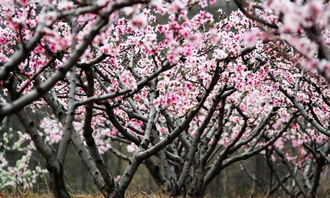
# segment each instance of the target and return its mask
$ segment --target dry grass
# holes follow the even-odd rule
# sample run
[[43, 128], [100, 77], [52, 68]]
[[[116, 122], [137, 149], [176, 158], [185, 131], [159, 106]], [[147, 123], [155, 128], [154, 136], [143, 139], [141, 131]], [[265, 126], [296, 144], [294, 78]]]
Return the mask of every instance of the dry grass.
[[[0, 193], [0, 198], [51, 198], [53, 197], [52, 194], [42, 194], [26, 193], [19, 193], [11, 195], [4, 193]], [[72, 198], [103, 198], [103, 196], [101, 195], [73, 195]]]
[[[167, 195], [159, 194], [156, 193], [151, 195], [145, 194], [136, 194], [128, 195], [125, 197], [130, 198], [171, 198]], [[183, 198], [182, 196], [178, 196], [175, 198]]]
[[[12, 195], [11, 195], [4, 193], [0, 193], [0, 198], [52, 198], [54, 197], [50, 194], [42, 194], [24, 193], [19, 193]], [[138, 194], [134, 194], [126, 195], [125, 198], [174, 198], [167, 195], [162, 194], [158, 193], [155, 193], [151, 195], [150, 195], [142, 193]], [[101, 195], [97, 195], [79, 194], [77, 195], [73, 195], [72, 198], [103, 198], [103, 196]], [[255, 195], [245, 196], [242, 196], [242, 198], [265, 198], [266, 196], [259, 194]], [[318, 198], [329, 198], [329, 196], [322, 196]], [[183, 198], [182, 196], [178, 196], [175, 198]], [[281, 198], [279, 197], [273, 197], [276, 198]], [[210, 198], [206, 196], [205, 198]]]
[[[19, 193], [11, 195], [4, 193], [0, 193], [0, 198], [52, 198], [54, 197], [50, 194], [43, 194], [25, 193]], [[170, 196], [159, 193], [155, 193], [151, 195], [144, 193], [141, 193], [137, 194], [130, 194], [125, 196], [125, 198], [170, 198]], [[73, 195], [72, 198], [103, 198], [103, 196], [99, 194], [99, 195], [77, 194], [78, 195]], [[257, 198], [263, 198], [266, 196], [260, 195], [255, 195], [253, 196], [246, 196], [243, 198], [252, 198], [250, 197]], [[175, 198], [183, 198], [182, 196], [178, 196]], [[210, 198], [206, 196], [205, 198]]]
[[[52, 198], [52, 195], [50, 194], [42, 194], [24, 193], [19, 193], [11, 195], [4, 193], [0, 193], [0, 198]], [[160, 194], [146, 195], [148, 194], [133, 194], [125, 196], [127, 198], [169, 198], [169, 196]], [[103, 198], [103, 196], [101, 195], [90, 195], [82, 194], [80, 195], [73, 195], [72, 198]], [[176, 197], [179, 198], [183, 198], [181, 197]]]
[[[0, 198], [52, 198], [54, 197], [50, 194], [43, 194], [25, 193], [19, 193], [11, 195], [4, 193], [0, 193]], [[126, 195], [125, 198], [171, 198], [170, 196], [159, 193], [155, 193], [151, 195], [141, 193], [139, 194], [134, 194]], [[103, 196], [101, 195], [90, 195], [84, 194], [78, 195], [80, 194], [76, 195], [73, 195], [72, 198], [103, 198]], [[264, 196], [260, 195], [261, 196], [257, 195], [258, 196], [253, 196], [253, 198], [264, 198]], [[175, 198], [183, 198], [182, 196], [178, 196]], [[250, 196], [248, 197], [244, 197], [246, 198], [250, 198]], [[204, 198], [208, 198], [210, 197], [206, 197]]]

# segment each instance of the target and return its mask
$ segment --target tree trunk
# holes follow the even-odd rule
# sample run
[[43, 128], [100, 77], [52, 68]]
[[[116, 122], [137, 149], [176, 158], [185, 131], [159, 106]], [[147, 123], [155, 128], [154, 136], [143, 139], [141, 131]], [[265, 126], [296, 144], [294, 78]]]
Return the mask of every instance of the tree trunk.
[[22, 110], [16, 113], [25, 130], [30, 136], [36, 147], [39, 153], [43, 155], [47, 162], [47, 166], [46, 166], [49, 172], [52, 186], [52, 190], [55, 198], [69, 198], [69, 195], [65, 186], [65, 184], [63, 178], [63, 167], [61, 163], [57, 158], [53, 150], [49, 145], [44, 142], [37, 129], [36, 126], [33, 121], [24, 110]]
[[203, 186], [196, 186], [196, 188], [190, 188], [190, 189], [187, 196], [189, 198], [203, 198], [204, 196], [205, 190]]
[[118, 189], [117, 188], [111, 197], [112, 198], [125, 198], [125, 192], [123, 192]]
[[65, 186], [64, 180], [63, 177], [63, 169], [62, 165], [60, 165], [56, 167], [55, 166], [48, 163], [47, 164], [47, 170], [49, 171], [51, 183], [52, 190], [55, 198], [68, 198], [70, 197]]
[[204, 179], [205, 173], [203, 167], [198, 167], [198, 168], [195, 173], [192, 183], [188, 192], [188, 197], [191, 198], [201, 198], [203, 197], [205, 192]]
[[319, 157], [316, 159], [316, 163], [313, 173], [314, 171], [314, 175], [312, 181], [312, 185], [311, 189], [309, 189], [307, 197], [310, 198], [315, 198], [316, 196], [317, 191], [319, 184], [322, 171], [323, 167], [325, 164], [325, 159], [323, 157]]

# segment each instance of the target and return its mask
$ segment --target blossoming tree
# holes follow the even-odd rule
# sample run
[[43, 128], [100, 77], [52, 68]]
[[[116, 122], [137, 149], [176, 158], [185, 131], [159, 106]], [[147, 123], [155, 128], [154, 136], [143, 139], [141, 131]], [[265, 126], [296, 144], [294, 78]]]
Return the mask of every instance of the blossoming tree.
[[[193, 197], [202, 197], [208, 184], [226, 167], [263, 152], [270, 165], [281, 161], [287, 165], [290, 175], [284, 180], [278, 177], [276, 190], [280, 188], [292, 195], [315, 196], [322, 170], [329, 161], [329, 132], [328, 44], [327, 15], [328, 3], [321, 1], [308, 1], [300, 2], [282, 1], [246, 2], [235, 0], [239, 9], [228, 15], [220, 10], [213, 14], [201, 10], [209, 6], [215, 6], [216, 1], [177, 0], [173, 1], [151, 0], [110, 0], [88, 1], [79, 0], [19, 1], [1, 0], [1, 4], [0, 99], [0, 121], [15, 113], [30, 138], [23, 139], [31, 142], [47, 161], [47, 169], [51, 177], [54, 196], [59, 197], [69, 197], [63, 177], [63, 170], [68, 144], [72, 143], [96, 185], [105, 197], [122, 197], [140, 165], [144, 164], [159, 187], [174, 195], [184, 194]], [[106, 152], [111, 152], [129, 163], [119, 180], [114, 180], [101, 156]], [[32, 108], [37, 114], [41, 108], [48, 108], [47, 115], [37, 124], [29, 113]], [[117, 141], [127, 145], [128, 154], [117, 151], [111, 144]], [[286, 184], [288, 178], [296, 181], [298, 185], [288, 190]], [[292, 171], [294, 167], [307, 173], [302, 178]], [[0, 158], [2, 167], [6, 168], [6, 158]], [[160, 24], [159, 17], [165, 17], [166, 21]], [[290, 146], [300, 152], [288, 151]], [[290, 156], [296, 160], [287, 161]]]

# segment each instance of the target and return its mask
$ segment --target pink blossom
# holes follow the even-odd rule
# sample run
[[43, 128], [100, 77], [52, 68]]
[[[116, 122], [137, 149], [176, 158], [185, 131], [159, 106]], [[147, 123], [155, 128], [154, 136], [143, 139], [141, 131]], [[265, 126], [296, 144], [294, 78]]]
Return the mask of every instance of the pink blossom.
[[0, 0], [0, 5], [3, 7], [10, 7], [14, 5], [14, 1], [10, 0]]
[[177, 13], [184, 8], [184, 5], [178, 0], [173, 1], [170, 5], [169, 5], [167, 9], [169, 11], [167, 12], [171, 14], [175, 13], [173, 14]]
[[209, 0], [209, 1], [211, 5], [216, 3], [216, 0]]
[[133, 153], [137, 151], [138, 147], [134, 144], [133, 143], [127, 146], [127, 152]]
[[130, 22], [132, 26], [138, 28], [142, 28], [146, 27], [148, 23], [148, 19], [146, 15], [142, 14], [138, 14], [140, 15], [135, 15]]
[[255, 30], [247, 32], [244, 34], [244, 39], [243, 39], [245, 43], [248, 47], [251, 47], [255, 45], [259, 38], [259, 34], [258, 30]]
[[63, 2], [62, 0], [58, 7], [59, 10], [67, 10], [73, 8], [74, 5], [72, 1], [70, 1], [64, 0]]
[[231, 29], [231, 25], [230, 24], [226, 24], [224, 27], [225, 30], [228, 31]]
[[298, 141], [294, 140], [292, 140], [291, 143], [292, 143], [292, 147], [295, 148], [301, 145], [300, 144]]

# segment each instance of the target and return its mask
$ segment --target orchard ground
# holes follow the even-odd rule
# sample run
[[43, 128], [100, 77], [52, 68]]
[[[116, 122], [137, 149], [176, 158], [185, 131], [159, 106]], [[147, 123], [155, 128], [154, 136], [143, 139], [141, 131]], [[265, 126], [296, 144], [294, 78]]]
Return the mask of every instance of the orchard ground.
[[[22, 194], [10, 195], [2, 193], [0, 194], [0, 198], [50, 198], [54, 197], [50, 194], [36, 194], [30, 193]], [[125, 197], [130, 198], [169, 198], [173, 196], [170, 196], [156, 193], [151, 195], [143, 194], [134, 194], [128, 195]], [[83, 194], [81, 195], [74, 195], [73, 198], [105, 198], [101, 195], [88, 195]], [[264, 198], [268, 197], [261, 194], [249, 194], [245, 196], [242, 196], [242, 198], [252, 198], [250, 197], [257, 198]], [[182, 196], [178, 196], [175, 198], [183, 198]], [[206, 198], [210, 198], [212, 197], [206, 196], [204, 197]], [[273, 196], [274, 198], [276, 197], [280, 198], [280, 196]]]
[[[45, 194], [25, 193], [19, 193], [11, 195], [10, 195], [6, 193], [0, 193], [0, 198], [51, 198], [54, 196], [50, 193]], [[137, 194], [128, 194], [124, 197], [129, 198], [173, 198], [173, 196], [170, 196], [159, 193], [148, 194], [146, 193], [141, 193]], [[247, 192], [246, 195], [244, 195], [239, 197], [227, 196], [222, 198], [284, 198], [287, 196], [281, 196], [277, 195], [271, 196], [270, 197], [261, 193], [252, 193]], [[100, 194], [77, 194], [72, 196], [72, 198], [104, 198], [104, 196]], [[330, 188], [329, 188], [325, 190], [326, 191], [319, 193], [321, 194], [316, 197], [319, 198], [329, 198], [330, 192]], [[215, 198], [210, 196], [206, 195], [208, 196], [204, 196], [204, 198]], [[183, 198], [183, 196], [176, 196], [176, 198]]]

